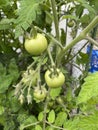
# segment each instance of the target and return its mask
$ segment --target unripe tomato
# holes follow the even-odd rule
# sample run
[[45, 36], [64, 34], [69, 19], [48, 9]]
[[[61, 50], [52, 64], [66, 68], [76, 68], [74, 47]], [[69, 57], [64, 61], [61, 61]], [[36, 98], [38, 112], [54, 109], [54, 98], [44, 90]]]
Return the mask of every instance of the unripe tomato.
[[48, 42], [47, 44], [47, 40], [43, 34], [37, 33], [37, 35], [34, 39], [33, 37], [30, 39], [26, 39], [24, 45], [27, 52], [33, 55], [39, 55], [46, 50]]
[[51, 70], [47, 70], [45, 74], [45, 80], [47, 84], [50, 88], [56, 88], [60, 87], [64, 84], [65, 78], [64, 74], [58, 69], [57, 68], [57, 72], [58, 74], [53, 73]]
[[71, 20], [67, 23], [68, 27], [73, 27], [74, 26], [74, 22], [75, 21]]
[[45, 87], [42, 86], [41, 89], [38, 87], [35, 88], [34, 91], [33, 95], [35, 100], [43, 101], [45, 99], [47, 91], [46, 91]]

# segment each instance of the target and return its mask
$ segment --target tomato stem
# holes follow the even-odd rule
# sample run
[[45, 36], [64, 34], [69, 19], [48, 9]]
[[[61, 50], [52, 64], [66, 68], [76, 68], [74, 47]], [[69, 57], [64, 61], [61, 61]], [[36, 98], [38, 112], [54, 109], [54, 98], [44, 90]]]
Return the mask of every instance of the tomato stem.
[[43, 116], [44, 114], [43, 121], [43, 130], [46, 130], [46, 118], [47, 108], [50, 98], [49, 99], [50, 93], [50, 87], [48, 90], [47, 96], [45, 101], [44, 110]]
[[57, 45], [62, 49], [64, 48], [61, 43], [60, 41], [59, 41], [51, 35], [45, 32], [40, 28], [36, 26], [35, 27], [36, 29], [42, 33], [43, 33], [49, 38], [53, 41], [53, 43]]
[[86, 36], [85, 39], [89, 41], [94, 45], [98, 47], [98, 42], [97, 42], [89, 36]]
[[59, 34], [59, 25], [57, 13], [56, 7], [56, 3], [55, 0], [51, 0], [51, 4], [53, 13], [54, 21], [55, 26], [56, 38], [58, 41], [60, 39]]
[[35, 39], [37, 35], [37, 31], [34, 25], [32, 23], [32, 27], [30, 33], [30, 37], [32, 38], [33, 37]]
[[50, 49], [51, 51], [52, 44], [49, 44], [48, 49], [49, 58], [50, 58], [52, 66], [55, 66], [55, 63], [54, 63], [52, 55]]

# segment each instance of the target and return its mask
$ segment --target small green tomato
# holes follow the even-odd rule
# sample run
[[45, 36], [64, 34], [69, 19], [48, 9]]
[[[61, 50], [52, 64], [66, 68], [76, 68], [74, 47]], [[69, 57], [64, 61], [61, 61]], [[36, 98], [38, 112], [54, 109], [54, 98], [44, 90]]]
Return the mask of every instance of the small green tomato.
[[60, 87], [64, 84], [65, 80], [65, 77], [63, 73], [58, 69], [56, 69], [56, 70], [58, 74], [53, 73], [55, 72], [50, 71], [53, 70], [53, 69], [49, 70], [46, 71], [45, 76], [45, 80], [47, 84], [50, 88], [56, 88]]
[[39, 87], [35, 87], [33, 94], [35, 100], [43, 101], [45, 99], [47, 91], [46, 90], [44, 86], [41, 86], [41, 90]]

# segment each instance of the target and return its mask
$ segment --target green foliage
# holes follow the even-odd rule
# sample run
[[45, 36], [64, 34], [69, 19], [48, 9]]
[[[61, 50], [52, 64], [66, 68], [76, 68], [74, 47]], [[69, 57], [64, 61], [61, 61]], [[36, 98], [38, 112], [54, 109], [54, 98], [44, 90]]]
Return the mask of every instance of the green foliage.
[[57, 118], [55, 120], [55, 125], [58, 126], [62, 126], [64, 123], [65, 121], [66, 123], [67, 115], [65, 112], [60, 112], [57, 114]]
[[77, 96], [77, 101], [78, 105], [80, 103], [85, 103], [90, 99], [95, 97], [98, 96], [98, 92], [97, 94], [98, 90], [98, 84], [97, 86], [98, 80], [98, 72], [97, 72], [93, 74], [90, 74], [84, 79], [85, 81], [83, 85], [81, 86], [81, 90], [78, 97]]
[[60, 91], [61, 93], [61, 88], [57, 88], [55, 89], [51, 89], [50, 91], [50, 95], [52, 99], [55, 99], [58, 95], [59, 97]]
[[20, 3], [20, 7], [19, 8], [16, 12], [16, 14], [18, 17], [15, 21], [16, 26], [15, 31], [15, 36], [16, 38], [20, 36], [20, 35], [24, 33], [23, 32], [22, 27], [24, 30], [28, 30], [27, 29], [32, 23], [32, 22], [36, 20], [37, 13], [38, 14], [42, 13], [41, 12], [39, 4], [44, 1], [42, 0], [38, 1], [40, 0], [29, 0], [31, 1], [26, 0], [22, 0]]
[[1, 20], [0, 23], [0, 30], [4, 30], [9, 29], [12, 27], [12, 23], [14, 20], [15, 19], [11, 19], [5, 18]]
[[49, 113], [48, 118], [48, 122], [53, 123], [55, 120], [55, 111], [53, 110], [52, 109]]
[[9, 4], [9, 0], [0, 0], [0, 8], [1, 8], [8, 5]]
[[97, 124], [98, 120], [98, 113], [97, 112], [92, 115], [82, 116], [78, 116], [72, 120], [70, 120], [64, 123], [64, 128], [68, 129], [69, 130], [89, 130], [87, 129], [92, 130], [97, 130], [98, 128], [98, 122]]
[[[98, 99], [97, 88], [98, 72], [92, 74], [88, 73], [88, 68], [86, 68], [89, 61], [89, 56], [81, 51], [85, 46], [79, 49], [77, 53], [73, 52], [73, 46], [81, 39], [81, 35], [77, 37], [78, 29], [84, 29], [88, 32], [83, 34], [83, 36], [91, 36], [90, 33], [95, 33], [93, 28], [95, 27], [91, 22], [98, 13], [98, 7], [97, 9], [98, 1], [96, 0], [65, 0], [13, 0], [0, 0], [0, 130], [98, 130], [98, 114], [97, 109]], [[33, 30], [33, 27], [35, 27], [36, 31], [42, 33], [46, 38], [48, 42], [48, 48], [44, 52], [37, 56], [29, 55], [26, 51], [24, 47], [24, 43], [26, 35], [30, 36], [31, 30]], [[54, 74], [48, 75], [51, 77], [55, 74], [55, 76], [59, 75], [56, 68], [58, 68], [63, 72], [65, 77], [65, 81], [63, 85], [59, 88], [52, 89], [48, 87], [45, 81], [45, 72], [48, 70], [52, 71], [51, 68], [55, 71], [53, 71]], [[46, 92], [45, 98], [37, 102], [34, 98], [34, 91], [38, 86], [40, 95], [42, 92], [43, 88], [45, 88]], [[77, 69], [81, 70], [81, 74], [79, 78], [73, 77], [72, 73], [72, 69], [73, 65], [76, 65]], [[68, 38], [69, 30], [68, 22], [73, 21], [74, 25], [70, 27], [70, 35], [72, 38], [72, 42], [68, 44], [66, 42]], [[63, 20], [67, 22], [64, 23], [64, 28], [58, 28], [60, 24]], [[88, 31], [88, 25], [93, 29]], [[83, 14], [86, 9], [88, 12], [87, 14]], [[55, 25], [54, 34], [53, 31], [53, 26], [51, 25]], [[65, 7], [63, 11], [62, 7]], [[34, 35], [36, 34], [32, 32]]]
[[6, 69], [4, 68], [2, 64], [0, 64], [1, 68], [0, 66], [0, 76], [1, 74], [0, 79], [0, 93], [4, 93], [7, 89], [8, 91], [8, 89], [13, 81], [17, 80], [19, 76], [19, 74], [17, 66], [14, 60], [14, 59], [10, 62], [8, 72], [9, 72], [8, 75]]

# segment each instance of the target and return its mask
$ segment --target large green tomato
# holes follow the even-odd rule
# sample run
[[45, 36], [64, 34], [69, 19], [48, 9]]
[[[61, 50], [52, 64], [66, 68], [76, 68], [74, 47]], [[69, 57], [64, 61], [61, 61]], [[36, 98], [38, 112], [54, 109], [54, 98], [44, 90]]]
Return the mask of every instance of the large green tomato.
[[37, 36], [35, 38], [27, 39], [25, 41], [24, 45], [27, 52], [31, 54], [36, 56], [39, 55], [46, 50], [48, 42], [47, 44], [47, 40], [43, 34], [37, 33]]
[[56, 74], [52, 72], [54, 70], [50, 71], [52, 70], [47, 70], [45, 74], [45, 80], [47, 84], [50, 88], [56, 88], [61, 87], [64, 83], [65, 81], [65, 77], [63, 73], [58, 69], [57, 68], [57, 73], [59, 74]]

